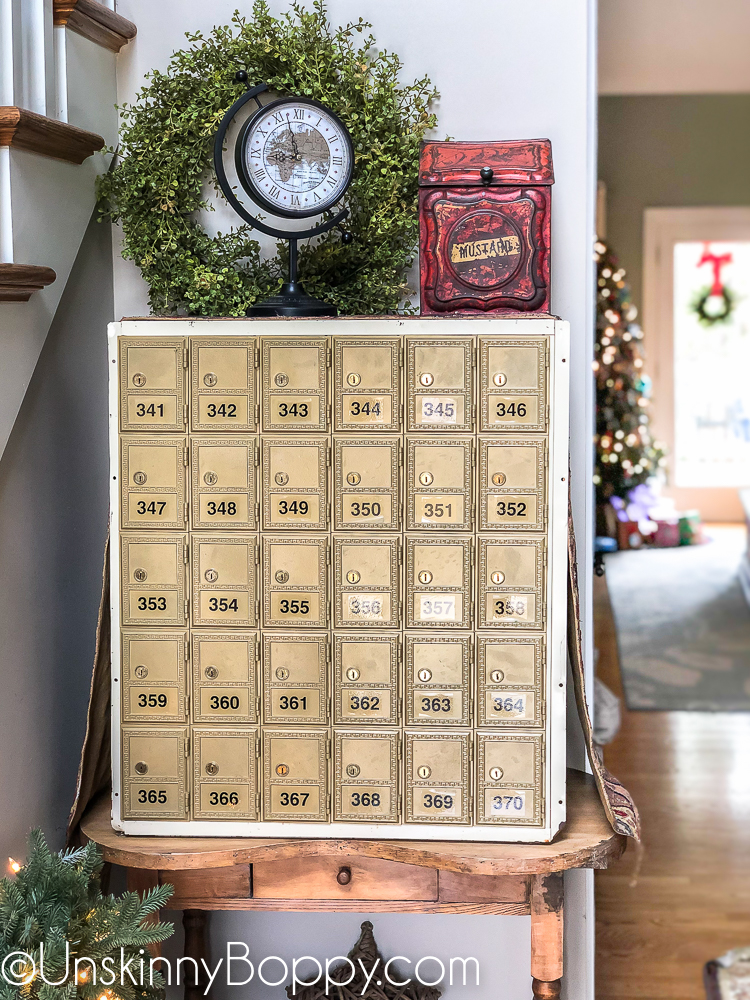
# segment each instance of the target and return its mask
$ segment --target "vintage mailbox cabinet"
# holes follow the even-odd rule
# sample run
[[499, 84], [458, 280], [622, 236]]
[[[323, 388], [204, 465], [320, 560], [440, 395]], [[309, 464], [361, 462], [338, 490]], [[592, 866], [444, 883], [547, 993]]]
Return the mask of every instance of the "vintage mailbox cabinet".
[[420, 156], [419, 182], [421, 311], [423, 315], [536, 312], [545, 314], [549, 309], [550, 269], [550, 216], [553, 173], [550, 141], [540, 140], [493, 142], [426, 142]]
[[113, 826], [127, 834], [222, 836], [307, 836], [548, 842], [565, 818], [566, 549], [568, 476], [568, 326], [552, 317], [396, 318], [273, 320], [128, 320], [110, 326], [111, 557]]

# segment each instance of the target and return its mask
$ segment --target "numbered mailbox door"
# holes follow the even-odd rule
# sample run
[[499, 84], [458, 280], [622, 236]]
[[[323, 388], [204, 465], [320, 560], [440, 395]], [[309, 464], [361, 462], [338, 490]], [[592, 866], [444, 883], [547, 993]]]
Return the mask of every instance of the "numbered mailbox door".
[[369, 538], [335, 537], [334, 542], [334, 627], [373, 628], [398, 628], [400, 623], [399, 596], [400, 539], [395, 537]]
[[285, 627], [302, 628], [325, 628], [327, 624], [327, 575], [328, 539], [323, 537], [296, 537], [288, 536], [263, 536], [263, 624], [265, 628]]
[[472, 503], [473, 439], [407, 439], [407, 530], [472, 530]]
[[358, 431], [364, 428], [392, 431], [400, 429], [400, 338], [335, 338], [334, 375], [335, 431]]
[[254, 723], [258, 721], [256, 666], [258, 655], [258, 639], [255, 632], [195, 632], [191, 635], [193, 675], [193, 722], [217, 726]]
[[544, 738], [542, 734], [505, 735], [478, 733], [477, 738], [477, 823], [481, 825], [542, 825], [544, 821], [543, 812], [543, 790]]
[[543, 636], [479, 637], [478, 648], [478, 726], [483, 727], [534, 727], [544, 725], [544, 687], [545, 649]]
[[452, 430], [469, 431], [473, 430], [473, 378], [474, 341], [470, 338], [407, 338], [407, 385], [408, 389], [407, 410], [407, 431], [439, 431]]
[[524, 438], [480, 439], [480, 530], [545, 530], [547, 519], [546, 488], [546, 450], [544, 438]]
[[547, 427], [548, 342], [546, 338], [480, 338], [480, 390], [481, 408], [480, 427], [481, 431], [510, 430], [546, 431]]
[[191, 539], [193, 592], [192, 613], [194, 627], [213, 627], [220, 625], [241, 628], [253, 627], [256, 623], [256, 584], [257, 544], [255, 536], [240, 536], [194, 535]]
[[255, 372], [255, 341], [251, 339], [221, 338], [191, 338], [191, 408], [192, 430], [201, 432], [214, 431], [251, 432], [256, 429]]
[[191, 442], [192, 458], [192, 526], [194, 530], [221, 529], [251, 531], [257, 529], [256, 498], [256, 454], [254, 438], [193, 437]]
[[467, 734], [434, 734], [405, 732], [406, 746], [406, 822], [417, 823], [469, 823], [471, 815], [470, 771], [471, 736]]
[[317, 821], [326, 821], [328, 817], [327, 761], [328, 757], [328, 731], [303, 730], [299, 732], [265, 729], [263, 735], [263, 772], [264, 820]]
[[187, 414], [185, 386], [185, 369], [187, 365], [187, 342], [181, 338], [142, 338], [120, 337], [119, 345], [120, 427], [122, 431], [179, 431], [186, 432]]
[[340, 438], [334, 439], [334, 468], [335, 530], [396, 530], [400, 527], [399, 502], [400, 439], [380, 437], [350, 439]]
[[184, 530], [187, 525], [186, 478], [187, 448], [186, 438], [147, 438], [126, 436], [121, 438], [121, 528], [148, 528]]
[[263, 442], [262, 466], [263, 480], [263, 528], [267, 530], [288, 529], [309, 529], [326, 530], [328, 526], [327, 485], [328, 459], [328, 441], [322, 438], [295, 439], [287, 440], [265, 438]]
[[264, 431], [292, 431], [325, 432], [328, 427], [327, 374], [328, 346], [324, 338], [267, 338], [262, 341], [262, 402]]
[[399, 723], [398, 672], [400, 653], [400, 635], [364, 635], [336, 634], [334, 638], [334, 720], [336, 724], [380, 724], [395, 725]]
[[407, 537], [407, 599], [406, 628], [441, 626], [449, 628], [469, 628], [471, 620], [471, 574], [472, 542], [471, 538], [431, 539]]
[[546, 566], [546, 541], [542, 538], [501, 537], [495, 538], [480, 538], [478, 627], [507, 628], [529, 628], [542, 629], [545, 625], [544, 577]]
[[123, 722], [151, 722], [182, 723], [186, 721], [186, 664], [188, 652], [187, 633], [180, 631], [156, 631], [150, 632], [122, 631], [122, 659], [121, 681], [122, 687], [121, 718]]
[[348, 732], [335, 732], [334, 761], [334, 821], [354, 821], [378, 823], [399, 821], [399, 793], [398, 789], [399, 751], [399, 734], [395, 732]]
[[263, 639], [263, 678], [264, 724], [326, 724], [328, 719], [327, 671], [328, 657], [328, 641], [326, 635], [313, 635], [271, 634], [265, 633]]
[[152, 626], [156, 624], [183, 626], [187, 624], [186, 576], [187, 549], [185, 535], [139, 535], [121, 534], [121, 587], [122, 625]]
[[220, 730], [195, 728], [193, 734], [193, 819], [240, 820], [250, 821], [258, 819], [257, 784], [257, 760], [258, 738], [257, 730], [248, 729]]
[[121, 814], [124, 820], [183, 820], [187, 818], [187, 730], [183, 728], [140, 728], [122, 727], [121, 790], [122, 797]]
[[471, 697], [470, 688], [472, 643], [468, 636], [441, 636], [407, 635], [405, 639], [406, 647], [406, 726], [467, 726], [471, 725]]

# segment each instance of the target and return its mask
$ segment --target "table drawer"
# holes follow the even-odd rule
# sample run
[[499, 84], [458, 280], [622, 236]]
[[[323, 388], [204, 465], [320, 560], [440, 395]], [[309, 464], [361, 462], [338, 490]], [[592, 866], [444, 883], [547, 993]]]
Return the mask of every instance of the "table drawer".
[[438, 897], [438, 874], [436, 869], [373, 858], [339, 856], [330, 858], [294, 859], [276, 862], [261, 862], [253, 864], [253, 897], [273, 899], [311, 899], [412, 900], [436, 901]]

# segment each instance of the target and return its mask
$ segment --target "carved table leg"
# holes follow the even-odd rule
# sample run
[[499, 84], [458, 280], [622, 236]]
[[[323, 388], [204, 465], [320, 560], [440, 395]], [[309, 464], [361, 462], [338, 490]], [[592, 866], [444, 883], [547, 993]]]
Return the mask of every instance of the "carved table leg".
[[560, 997], [563, 968], [563, 873], [552, 873], [547, 875], [539, 875], [531, 877], [531, 972], [533, 979], [533, 995], [536, 1000], [555, 1000]]
[[185, 972], [184, 1000], [202, 1000], [208, 981], [208, 977], [201, 961], [203, 959], [207, 966], [209, 962], [208, 945], [208, 911], [193, 909], [185, 909], [183, 913], [184, 943], [184, 957], [194, 959], [199, 967], [196, 980], [192, 985], [189, 981], [193, 974], [194, 969], [186, 967], [192, 963], [186, 963]]

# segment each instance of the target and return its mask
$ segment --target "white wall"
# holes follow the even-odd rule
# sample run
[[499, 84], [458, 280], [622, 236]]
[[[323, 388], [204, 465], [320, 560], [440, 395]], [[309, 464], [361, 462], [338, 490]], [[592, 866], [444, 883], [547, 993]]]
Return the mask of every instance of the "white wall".
[[[553, 196], [552, 309], [572, 324], [572, 479], [574, 508], [582, 567], [591, 567], [591, 436], [593, 432], [592, 359], [593, 267], [592, 261], [595, 142], [594, 98], [595, 0], [538, 0], [532, 7], [509, 0], [474, 0], [468, 5], [448, 0], [328, 0], [331, 20], [338, 23], [362, 16], [372, 21], [379, 45], [396, 51], [403, 57], [405, 79], [428, 74], [441, 92], [438, 135], [467, 140], [549, 137], [552, 141], [556, 180]], [[399, 926], [393, 943], [406, 955], [451, 953], [454, 937], [467, 921], [477, 948], [486, 956], [480, 988], [471, 992], [478, 1000], [527, 998], [530, 981], [516, 972], [528, 968], [529, 918], [463, 918], [427, 915], [405, 919], [375, 917], [375, 926]], [[229, 22], [238, 0], [118, 0], [118, 12], [138, 24], [138, 37], [123, 51], [118, 64], [118, 102], [132, 101], [148, 69], [165, 68], [172, 51], [185, 45], [184, 32]], [[582, 1000], [593, 997], [593, 914], [591, 873], [574, 873], [567, 879], [566, 996]], [[343, 933], [338, 919], [291, 914], [278, 919], [236, 914], [215, 919], [214, 945], [223, 934], [250, 941], [261, 927], [274, 925], [291, 948], [303, 948], [312, 933], [317, 951], [350, 946], [352, 931]], [[115, 316], [147, 315], [145, 287], [134, 266], [115, 257]], [[591, 663], [590, 572], [584, 573], [583, 607], [587, 609], [586, 643]], [[573, 762], [582, 767], [579, 740], [572, 749]], [[289, 9], [284, 0], [271, 0], [273, 12]], [[250, 3], [245, 0], [241, 12], [250, 13]], [[357, 920], [346, 918], [346, 926], [356, 927]]]
[[684, 94], [750, 92], [750, 59], [748, 55], [748, 39], [750, 35], [750, 3], [744, 0], [604, 0], [599, 0], [599, 92], [606, 95], [645, 94]]

